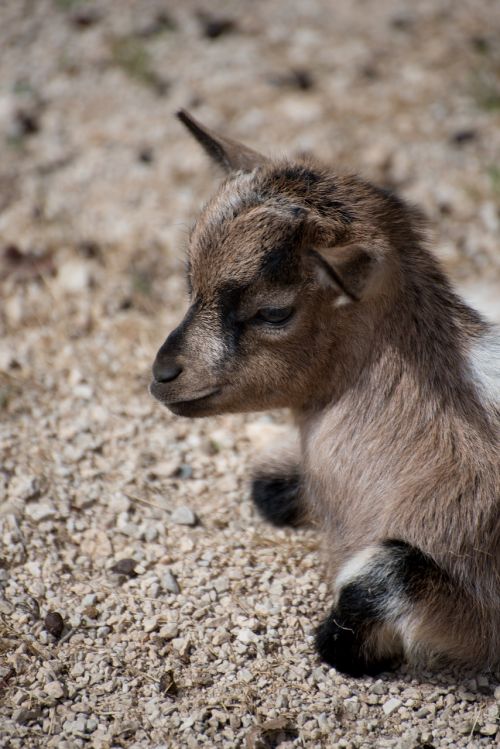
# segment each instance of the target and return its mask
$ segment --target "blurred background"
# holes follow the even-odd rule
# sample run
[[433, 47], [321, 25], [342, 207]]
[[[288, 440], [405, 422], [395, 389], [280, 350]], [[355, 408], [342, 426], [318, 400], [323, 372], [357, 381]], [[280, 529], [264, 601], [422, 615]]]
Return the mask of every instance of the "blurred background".
[[73, 304], [89, 326], [128, 310], [130, 315], [146, 310], [161, 339], [161, 324], [170, 311], [180, 315], [179, 276], [186, 232], [200, 205], [215, 187], [218, 177], [172, 115], [183, 105], [209, 124], [272, 154], [311, 151], [342, 169], [358, 171], [416, 201], [429, 215], [435, 248], [455, 278], [496, 315], [500, 258], [498, 243], [500, 187], [500, 11], [496, 0], [421, 0], [416, 3], [393, 0], [273, 0], [209, 2], [46, 0], [3, 0], [0, 10], [0, 271], [2, 282], [1, 326], [8, 331], [58, 320], [62, 309], [71, 314]]
[[[23, 595], [36, 599], [43, 617], [49, 608], [61, 611], [70, 626], [89, 622], [88, 597], [95, 595], [101, 624], [115, 617], [97, 649], [110, 654], [108, 637], [122, 637], [133, 663], [149, 678], [115, 669], [116, 684], [129, 680], [116, 704], [100, 707], [91, 701], [114, 692], [93, 662], [90, 645], [85, 668], [94, 680], [86, 711], [104, 737], [136, 710], [147, 709], [166, 657], [194, 685], [212, 657], [203, 649], [212, 636], [201, 621], [191, 630], [192, 615], [205, 595], [222, 622], [238, 612], [237, 593], [251, 608], [271, 579], [293, 591], [296, 620], [308, 629], [312, 602], [322, 607], [316, 560], [304, 547], [304, 535], [259, 542], [261, 527], [245, 498], [245, 476], [262, 433], [278, 428], [281, 415], [228, 416], [201, 422], [177, 420], [150, 399], [147, 390], [154, 353], [185, 310], [184, 252], [190, 225], [220, 178], [173, 115], [185, 106], [203, 122], [268, 154], [312, 152], [342, 170], [357, 171], [420, 205], [428, 216], [431, 242], [456, 284], [487, 315], [500, 321], [500, 4], [494, 0], [181, 0], [1, 0], [0, 13], [0, 529], [4, 543], [0, 568], [0, 614], [6, 617], [12, 653], [23, 652], [23, 637], [50, 646], [50, 637], [24, 613]], [[180, 622], [198, 648], [190, 663], [183, 648], [180, 661], [149, 644], [143, 622], [157, 613], [156, 597], [180, 612]], [[215, 700], [217, 684], [239, 705], [253, 678], [246, 660], [244, 684], [218, 675], [214, 685], [199, 686], [202, 701]], [[41, 711], [37, 731], [58, 734], [74, 707], [69, 700], [57, 715], [35, 690]], [[149, 573], [118, 587], [108, 577], [110, 565], [123, 556], [137, 560]], [[279, 659], [306, 659], [294, 623], [289, 636], [266, 634]], [[202, 518], [201, 526], [180, 529], [169, 525], [170, 511], [185, 503]], [[279, 679], [275, 672], [271, 684], [255, 690], [252, 703], [270, 711]], [[39, 674], [39, 661], [27, 650], [23, 687], [28, 695]], [[170, 565], [183, 590], [160, 593], [161, 565]], [[75, 639], [61, 650], [68, 662], [87, 657], [84, 640]], [[24, 702], [12, 689], [3, 704], [7, 717]], [[235, 568], [231, 583], [210, 588], [208, 579]], [[288, 609], [291, 595], [277, 586], [273, 595]], [[186, 719], [193, 699], [188, 690], [177, 724]], [[333, 681], [323, 692], [329, 700], [336, 694]], [[67, 684], [77, 684], [83, 673], [75, 670]], [[148, 716], [162, 727], [154, 704]], [[242, 716], [255, 710], [241, 703]], [[24, 730], [14, 720], [13, 735]], [[279, 615], [273, 626], [284, 627]]]

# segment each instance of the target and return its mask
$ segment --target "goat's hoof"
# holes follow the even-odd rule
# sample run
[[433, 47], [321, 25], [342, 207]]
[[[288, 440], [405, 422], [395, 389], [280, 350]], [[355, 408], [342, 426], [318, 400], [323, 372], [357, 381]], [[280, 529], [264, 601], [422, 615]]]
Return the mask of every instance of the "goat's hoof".
[[326, 662], [340, 672], [353, 677], [374, 676], [386, 671], [393, 670], [395, 664], [389, 659], [370, 658], [364, 651], [364, 641], [355, 630], [348, 625], [338, 621], [331, 613], [320, 625], [316, 630], [315, 639], [316, 649], [322, 661]]
[[297, 526], [302, 524], [304, 515], [300, 493], [300, 480], [299, 475], [284, 476], [263, 474], [255, 477], [252, 482], [251, 496], [254, 503], [261, 516], [266, 520], [277, 527], [290, 526]]

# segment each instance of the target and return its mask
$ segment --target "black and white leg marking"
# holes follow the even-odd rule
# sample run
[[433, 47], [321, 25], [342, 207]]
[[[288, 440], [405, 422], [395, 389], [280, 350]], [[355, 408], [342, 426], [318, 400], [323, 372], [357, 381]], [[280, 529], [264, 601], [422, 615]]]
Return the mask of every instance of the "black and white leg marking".
[[316, 647], [321, 658], [341, 672], [354, 676], [373, 675], [393, 667], [403, 648], [404, 629], [411, 617], [412, 606], [430, 586], [443, 581], [443, 574], [432, 559], [418, 549], [401, 541], [389, 540], [379, 545], [367, 548], [352, 558], [339, 573], [337, 580], [338, 599], [331, 611], [316, 631]]

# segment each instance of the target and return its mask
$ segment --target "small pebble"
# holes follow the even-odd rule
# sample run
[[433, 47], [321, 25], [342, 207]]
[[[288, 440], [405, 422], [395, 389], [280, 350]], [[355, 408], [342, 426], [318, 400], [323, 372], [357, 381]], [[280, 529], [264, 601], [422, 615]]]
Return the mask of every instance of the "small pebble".
[[50, 697], [54, 699], [61, 699], [64, 695], [64, 689], [62, 685], [59, 681], [52, 681], [45, 684], [44, 688], [44, 692]]
[[246, 644], [258, 642], [258, 636], [251, 630], [247, 628], [242, 628], [237, 635], [237, 639], [241, 642]]
[[189, 654], [191, 647], [191, 642], [188, 638], [178, 637], [171, 640], [172, 645], [179, 654], [183, 657]]
[[396, 698], [391, 698], [385, 702], [382, 707], [383, 711], [386, 716], [390, 715], [398, 709], [402, 704], [400, 700]]
[[487, 723], [480, 727], [479, 732], [481, 735], [488, 736], [492, 736], [496, 735], [498, 728], [499, 727], [495, 724], [491, 723]]
[[73, 721], [72, 726], [72, 733], [84, 733], [86, 730], [86, 716], [80, 715]]
[[416, 717], [420, 719], [429, 716], [431, 712], [430, 708], [426, 706], [423, 707], [416, 711]]
[[149, 617], [144, 619], [143, 622], [143, 628], [146, 633], [148, 633], [152, 632], [157, 629], [158, 625], [158, 618], [154, 616], [155, 617]]
[[41, 715], [41, 709], [37, 707], [33, 708], [22, 708], [15, 712], [13, 716], [15, 722], [21, 725], [26, 725], [35, 721], [39, 719]]
[[97, 606], [93, 605], [90, 605], [85, 607], [82, 611], [83, 615], [90, 619], [97, 619], [99, 615], [99, 610]]
[[37, 522], [42, 522], [49, 519], [53, 517], [56, 513], [55, 507], [51, 505], [44, 503], [34, 503], [26, 505], [25, 513], [32, 521]]
[[83, 597], [81, 604], [83, 608], [87, 607], [88, 606], [92, 606], [97, 603], [98, 598], [96, 594], [92, 593], [93, 594], [88, 594]]
[[167, 571], [162, 575], [161, 579], [161, 583], [164, 589], [174, 594], [178, 594], [180, 592], [180, 588], [177, 580], [175, 576], [171, 571]]
[[110, 569], [117, 574], [124, 575], [130, 578], [133, 578], [137, 576], [136, 567], [137, 563], [134, 559], [130, 558], [125, 558], [117, 561]]
[[45, 617], [44, 626], [47, 632], [52, 635], [57, 639], [59, 639], [64, 629], [64, 622], [63, 618], [60, 613], [53, 611], [49, 611]]
[[235, 22], [231, 19], [223, 17], [214, 16], [202, 11], [201, 10], [198, 14], [203, 36], [212, 40], [216, 39], [223, 35], [235, 30], [236, 26]]
[[160, 628], [158, 635], [162, 638], [168, 640], [174, 639], [178, 636], [179, 630], [177, 624], [173, 623], [168, 624], [164, 625]]
[[197, 523], [197, 516], [189, 507], [185, 506], [178, 506], [172, 513], [171, 518], [171, 522], [178, 525], [195, 526]]
[[193, 476], [193, 469], [191, 465], [185, 464], [181, 464], [176, 470], [175, 474], [178, 478], [185, 479], [191, 479]]
[[161, 693], [169, 695], [174, 696], [178, 693], [178, 688], [175, 680], [173, 670], [166, 670], [160, 678], [159, 685], [159, 689]]

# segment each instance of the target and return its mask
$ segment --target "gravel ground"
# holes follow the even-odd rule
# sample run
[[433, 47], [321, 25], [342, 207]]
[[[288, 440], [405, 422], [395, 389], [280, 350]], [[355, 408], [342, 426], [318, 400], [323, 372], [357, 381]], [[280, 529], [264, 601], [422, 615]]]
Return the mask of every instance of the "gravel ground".
[[178, 106], [190, 107], [200, 118], [269, 153], [311, 151], [399, 190], [426, 209], [436, 250], [464, 292], [492, 317], [500, 320], [500, 254], [498, 248], [500, 183], [500, 12], [496, 0], [422, 0], [418, 4], [381, 0], [210, 2], [3, 0], [0, 9], [0, 464], [0, 746], [5, 747], [245, 747], [249, 749], [304, 747], [478, 747], [498, 745], [499, 674], [413, 672], [405, 668], [379, 679], [352, 680], [318, 664], [310, 633], [330, 603], [313, 531], [280, 532], [263, 525], [251, 507], [245, 478], [258, 450], [289, 430], [286, 414], [235, 416], [198, 421], [176, 419], [148, 397], [149, 369], [157, 349], [184, 308], [183, 252], [189, 225], [218, 178], [172, 116]]

